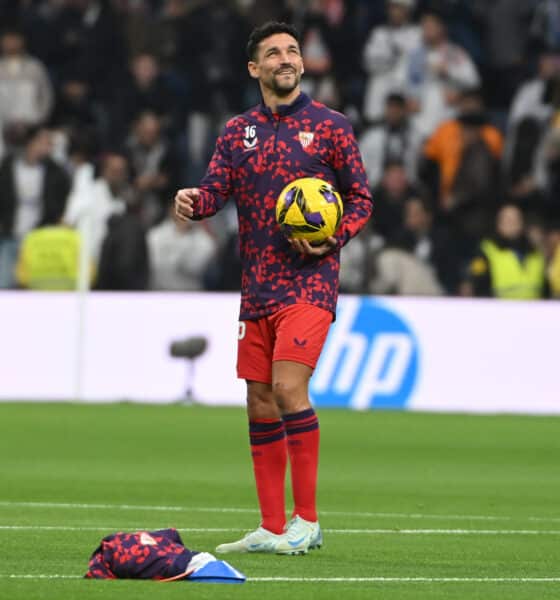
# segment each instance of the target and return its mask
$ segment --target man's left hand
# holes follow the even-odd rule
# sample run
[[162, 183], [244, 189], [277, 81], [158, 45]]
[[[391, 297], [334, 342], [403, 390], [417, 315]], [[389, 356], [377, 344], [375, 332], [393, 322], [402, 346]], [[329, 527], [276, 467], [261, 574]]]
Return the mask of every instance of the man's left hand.
[[288, 240], [294, 250], [303, 254], [315, 256], [322, 256], [332, 251], [336, 247], [337, 243], [336, 239], [333, 237], [329, 237], [321, 244], [312, 246], [306, 239], [290, 239]]

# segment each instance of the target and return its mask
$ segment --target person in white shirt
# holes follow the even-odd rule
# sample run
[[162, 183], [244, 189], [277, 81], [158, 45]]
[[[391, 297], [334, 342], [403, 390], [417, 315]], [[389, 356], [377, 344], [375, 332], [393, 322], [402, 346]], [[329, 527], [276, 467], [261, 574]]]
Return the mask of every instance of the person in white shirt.
[[111, 216], [117, 214], [123, 214], [133, 192], [129, 182], [129, 166], [127, 158], [121, 154], [115, 152], [106, 154], [101, 161], [101, 173], [99, 178], [91, 180], [91, 174], [86, 164], [83, 171], [75, 178], [73, 190], [68, 201], [63, 220], [69, 225], [79, 227], [84, 236], [89, 254], [97, 265], [99, 258], [102, 244], [107, 232], [108, 221]]
[[211, 260], [216, 253], [217, 247], [216, 242], [206, 229], [204, 224], [190, 221], [182, 222], [174, 218], [173, 208], [166, 219], [148, 232], [148, 249], [149, 253], [151, 278], [150, 288], [156, 290], [195, 291], [204, 289], [204, 276]]
[[0, 38], [0, 123], [4, 129], [12, 127], [22, 127], [44, 123], [52, 110], [54, 99], [53, 88], [45, 66], [37, 59], [27, 54], [25, 47], [25, 37], [15, 29], [5, 29]]
[[376, 121], [383, 118], [386, 96], [391, 92], [404, 90], [406, 82], [406, 66], [409, 54], [421, 46], [422, 39], [420, 27], [410, 21], [415, 4], [415, 0], [387, 0], [387, 8], [388, 20], [387, 24], [373, 28], [366, 43], [363, 55], [363, 64], [365, 71], [369, 74], [364, 103], [364, 115], [368, 121]]
[[440, 14], [434, 10], [424, 13], [421, 21], [423, 40], [423, 45], [410, 54], [407, 67], [407, 79], [408, 89], [412, 99], [411, 107], [416, 113], [412, 122], [423, 137], [430, 135], [440, 123], [455, 116], [454, 105], [461, 91], [479, 86], [480, 78], [475, 65], [465, 50], [449, 41], [445, 22]]
[[509, 126], [515, 126], [523, 119], [528, 117], [536, 119], [541, 126], [548, 122], [554, 112], [553, 99], [554, 86], [560, 79], [560, 50], [554, 49], [545, 49], [540, 52], [538, 67], [538, 72], [537, 76], [524, 82], [513, 98], [509, 115]]
[[408, 117], [407, 100], [401, 93], [391, 93], [387, 96], [386, 101], [383, 121], [366, 129], [359, 140], [359, 144], [370, 187], [373, 188], [380, 183], [386, 164], [397, 161], [404, 165], [408, 176], [412, 182], [416, 177], [417, 167], [417, 160], [421, 141], [419, 136], [412, 126]]

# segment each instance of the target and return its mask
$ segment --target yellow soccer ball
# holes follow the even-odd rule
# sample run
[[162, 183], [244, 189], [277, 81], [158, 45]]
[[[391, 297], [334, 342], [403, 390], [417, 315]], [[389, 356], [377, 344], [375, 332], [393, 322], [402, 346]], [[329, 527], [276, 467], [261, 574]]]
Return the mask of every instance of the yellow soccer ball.
[[279, 195], [276, 206], [276, 219], [286, 237], [297, 239], [305, 239], [316, 246], [335, 233], [340, 223], [343, 212], [343, 205], [340, 195], [331, 184], [321, 179], [308, 177], [297, 179], [288, 184]]

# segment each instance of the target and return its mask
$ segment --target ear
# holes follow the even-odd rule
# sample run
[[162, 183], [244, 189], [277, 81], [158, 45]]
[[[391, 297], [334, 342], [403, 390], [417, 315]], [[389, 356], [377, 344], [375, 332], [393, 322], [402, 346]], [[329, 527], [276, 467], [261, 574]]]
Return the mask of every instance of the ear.
[[304, 68], [303, 64], [301, 70], [301, 75], [303, 75], [305, 71]]
[[248, 64], [248, 70], [250, 77], [254, 79], [258, 79], [259, 74], [258, 72], [258, 68], [257, 64], [253, 61], [249, 61]]

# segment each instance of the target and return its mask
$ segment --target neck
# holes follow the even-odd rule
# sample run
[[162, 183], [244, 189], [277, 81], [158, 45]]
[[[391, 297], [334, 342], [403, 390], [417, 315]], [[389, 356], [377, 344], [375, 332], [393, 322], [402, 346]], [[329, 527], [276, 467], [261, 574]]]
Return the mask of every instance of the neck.
[[264, 104], [275, 114], [278, 110], [278, 105], [289, 105], [297, 99], [301, 92], [299, 85], [290, 93], [286, 96], [279, 97], [274, 91], [268, 89], [261, 86], [261, 91], [263, 99]]

